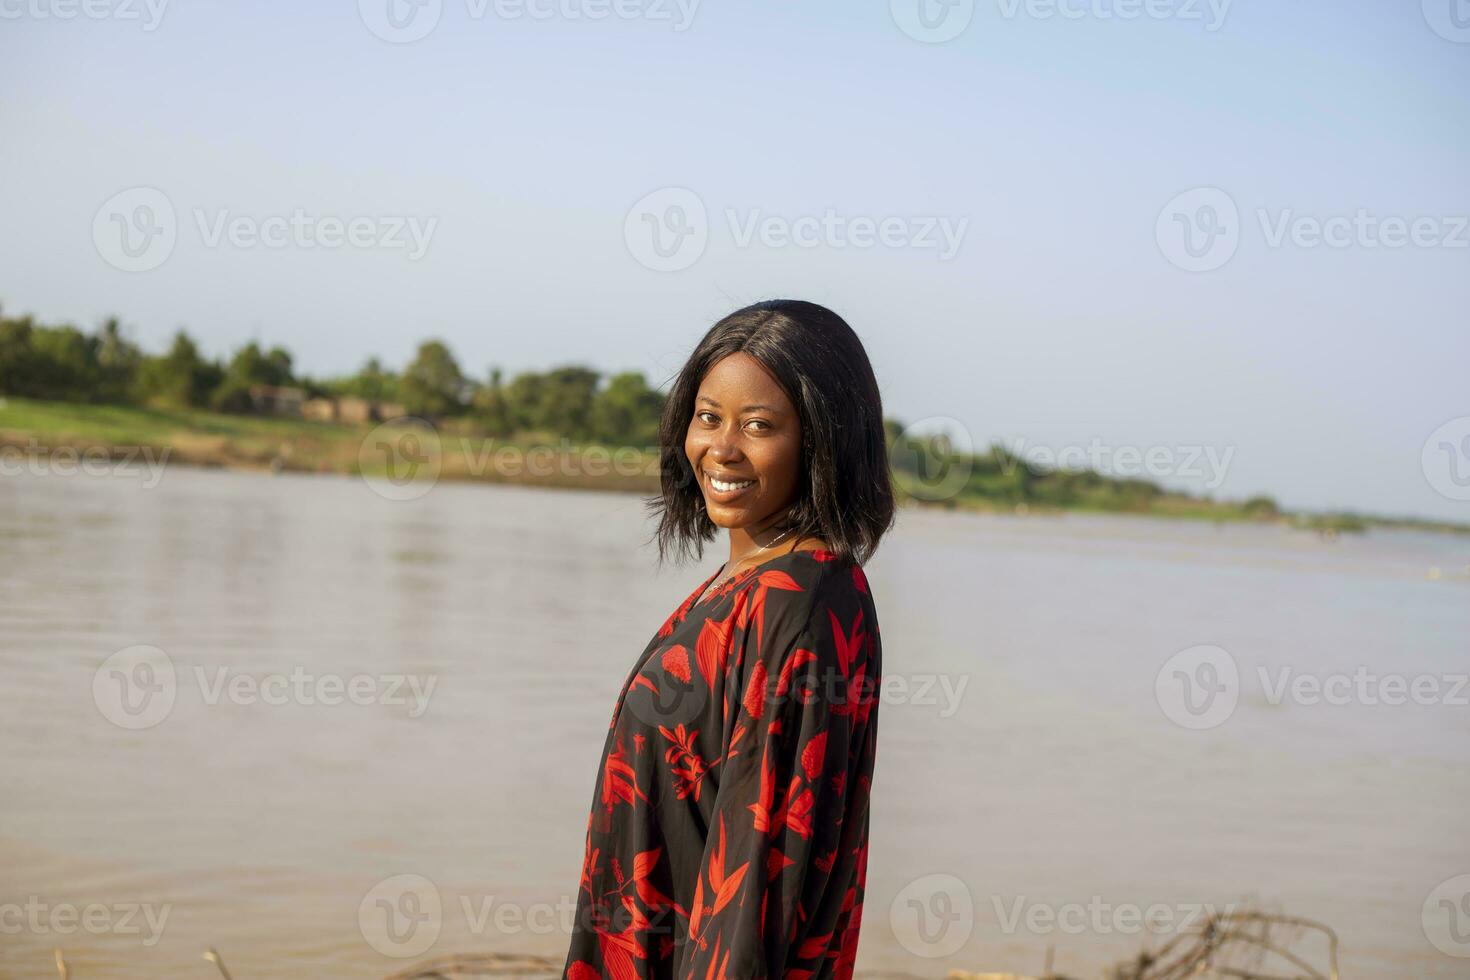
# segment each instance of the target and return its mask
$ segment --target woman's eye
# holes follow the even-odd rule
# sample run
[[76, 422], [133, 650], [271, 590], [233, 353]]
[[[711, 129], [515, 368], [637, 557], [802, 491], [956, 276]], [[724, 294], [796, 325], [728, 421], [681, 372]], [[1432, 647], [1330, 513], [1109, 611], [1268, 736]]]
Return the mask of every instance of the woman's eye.
[[763, 431], [770, 428], [769, 424], [763, 420], [758, 419], [754, 419], [747, 423], [747, 425], [752, 426], [758, 426], [761, 428], [756, 431]]
[[696, 413], [696, 418], [707, 423], [712, 423], [713, 419], [713, 413], [707, 411], [704, 411]]

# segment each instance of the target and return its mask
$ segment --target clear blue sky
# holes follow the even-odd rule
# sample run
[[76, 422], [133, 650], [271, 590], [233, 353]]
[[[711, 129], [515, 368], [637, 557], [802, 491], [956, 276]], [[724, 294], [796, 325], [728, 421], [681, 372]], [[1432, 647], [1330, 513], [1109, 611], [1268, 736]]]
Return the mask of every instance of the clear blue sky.
[[[387, 43], [369, 29], [374, 1], [296, 3], [171, 0], [152, 31], [144, 0], [94, 0], [116, 17], [58, 19], [67, 0], [0, 0], [0, 300], [7, 310], [89, 326], [116, 312], [142, 344], [156, 348], [183, 325], [216, 355], [252, 338], [288, 346], [307, 373], [349, 372], [371, 354], [400, 365], [428, 335], [447, 339], [467, 371], [538, 369], [573, 360], [667, 379], [706, 325], [736, 305], [781, 294], [827, 303], [846, 315], [869, 345], [891, 416], [957, 418], [980, 444], [1234, 447], [1221, 495], [1273, 494], [1289, 506], [1344, 507], [1470, 520], [1470, 506], [1434, 492], [1419, 461], [1428, 434], [1470, 407], [1470, 248], [1271, 245], [1257, 215], [1449, 217], [1470, 215], [1470, 45], [1435, 32], [1419, 2], [1235, 0], [1214, 31], [1207, 3], [1155, 0], [1165, 17], [1119, 18], [1116, 0], [1069, 0], [1075, 18], [1002, 0], [978, 0], [968, 28], [946, 43], [923, 43], [902, 31], [887, 2], [704, 0], [685, 29], [651, 16], [590, 20], [580, 0], [538, 1], [574, 15], [503, 17], [471, 0], [443, 0], [435, 29], [414, 43]], [[290, 215], [296, 208], [314, 216], [407, 215], [438, 219], [425, 255], [412, 261], [400, 249], [209, 246], [194, 217]], [[968, 220], [959, 251], [947, 261], [928, 248], [739, 245], [725, 211], [790, 220], [831, 209], [841, 217]], [[130, 274], [107, 264], [94, 241], [93, 218], [110, 196], [137, 185], [161, 189], [177, 211], [177, 246], [160, 267]], [[708, 248], [690, 267], [663, 273], [641, 265], [624, 239], [625, 216], [640, 197], [667, 186], [692, 189], [708, 211]], [[1197, 186], [1223, 189], [1239, 210], [1237, 252], [1219, 269], [1189, 273], [1171, 264], [1156, 238], [1155, 220], [1174, 195]], [[643, 13], [655, 0], [622, 0]]]

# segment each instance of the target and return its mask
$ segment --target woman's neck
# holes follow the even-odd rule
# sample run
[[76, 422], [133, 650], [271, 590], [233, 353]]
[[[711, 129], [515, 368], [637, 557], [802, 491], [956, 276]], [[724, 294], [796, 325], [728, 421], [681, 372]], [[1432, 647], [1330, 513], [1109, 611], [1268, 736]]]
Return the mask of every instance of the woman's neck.
[[786, 515], [784, 511], [779, 511], [770, 517], [743, 527], [728, 529], [729, 555], [727, 567], [731, 568], [748, 559], [763, 559], [781, 554], [792, 549], [799, 539], [794, 529], [782, 527], [781, 522]]

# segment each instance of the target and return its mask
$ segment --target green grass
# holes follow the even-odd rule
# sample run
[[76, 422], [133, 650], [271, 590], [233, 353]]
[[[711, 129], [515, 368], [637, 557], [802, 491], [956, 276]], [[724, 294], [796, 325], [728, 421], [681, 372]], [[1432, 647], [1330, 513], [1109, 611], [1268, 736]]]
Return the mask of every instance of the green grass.
[[[44, 446], [169, 449], [172, 461], [211, 466], [283, 469], [304, 472], [358, 473], [361, 464], [359, 450], [371, 426], [351, 426], [294, 419], [224, 414], [202, 410], [64, 403], [0, 397], [0, 443], [24, 447], [30, 440]], [[601, 475], [496, 473], [484, 460], [505, 446], [523, 450], [549, 447], [571, 459], [591, 449], [627, 453], [624, 447], [570, 441], [545, 433], [521, 433], [512, 438], [486, 437], [464, 422], [440, 426], [442, 474], [445, 479], [650, 492], [657, 491], [656, 453], [642, 453], [637, 473], [602, 471]], [[1069, 486], [1044, 477], [1034, 480], [1020, 510], [1034, 514], [1067, 512], [1129, 514], [1192, 520], [1261, 522], [1263, 518], [1238, 502], [1209, 500], [1172, 492], [1141, 495], [1121, 481], [1093, 480], [1086, 486]], [[895, 470], [894, 479], [901, 500], [940, 508], [1015, 513], [1022, 502], [1013, 479], [977, 472], [947, 501], [926, 501], [909, 493], [918, 480], [914, 474]], [[1470, 533], [1470, 526], [1409, 518], [1379, 518], [1368, 515], [1284, 513], [1264, 520], [1319, 532], [1352, 533], [1376, 527], [1401, 527], [1460, 534]]]
[[352, 437], [354, 430], [344, 427], [301, 420], [229, 415], [192, 409], [165, 409], [110, 405], [89, 405], [39, 401], [8, 397], [0, 403], [0, 430], [23, 435], [63, 436], [109, 443], [115, 445], [144, 445], [161, 446], [181, 434], [198, 434], [244, 440], [294, 438], [326, 439]]
[[[303, 472], [357, 473], [362, 464], [362, 442], [374, 426], [352, 426], [295, 419], [221, 414], [200, 410], [48, 402], [10, 397], [0, 402], [0, 443], [24, 447], [32, 441], [46, 447], [167, 449], [173, 461], [208, 466], [280, 469]], [[497, 472], [491, 458], [502, 449], [551, 449], [559, 457], [577, 457], [588, 451], [627, 452], [620, 447], [572, 442], [535, 433], [492, 439], [461, 423], [438, 427], [442, 478], [549, 486], [576, 486], [649, 492], [658, 484], [645, 473], [602, 472], [590, 476], [562, 473], [560, 465], [538, 474], [527, 474], [512, 468]]]

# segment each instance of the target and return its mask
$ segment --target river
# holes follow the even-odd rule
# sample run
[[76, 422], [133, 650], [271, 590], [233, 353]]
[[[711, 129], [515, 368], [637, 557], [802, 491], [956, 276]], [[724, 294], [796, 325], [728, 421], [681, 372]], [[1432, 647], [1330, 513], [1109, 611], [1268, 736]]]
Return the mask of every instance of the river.
[[[52, 948], [64, 949], [76, 978], [211, 977], [201, 951], [215, 946], [235, 977], [379, 978], [422, 958], [463, 950], [563, 954], [600, 749], [614, 698], [630, 664], [671, 609], [720, 561], [657, 570], [638, 496], [444, 483], [417, 500], [386, 500], [355, 479], [168, 468], [155, 487], [135, 473], [0, 478], [0, 731], [0, 976], [53, 977]], [[1250, 906], [1320, 919], [1339, 932], [1344, 976], [1410, 978], [1466, 977], [1470, 963], [1431, 944], [1446, 881], [1470, 872], [1470, 692], [1456, 686], [1470, 668], [1470, 539], [1395, 531], [1329, 540], [1283, 528], [1084, 516], [1018, 518], [907, 510], [867, 569], [883, 628], [885, 673], [860, 969], [940, 978], [950, 968], [1040, 973], [1049, 946], [1057, 970], [1086, 976], [1158, 939], [1132, 912], [1184, 922], [1206, 907]], [[429, 923], [414, 937], [373, 924], [386, 908]], [[140, 679], [164, 700], [126, 701], [126, 683]], [[1396, 704], [1394, 676], [1421, 694]]]

